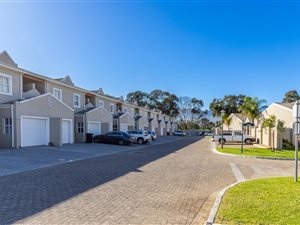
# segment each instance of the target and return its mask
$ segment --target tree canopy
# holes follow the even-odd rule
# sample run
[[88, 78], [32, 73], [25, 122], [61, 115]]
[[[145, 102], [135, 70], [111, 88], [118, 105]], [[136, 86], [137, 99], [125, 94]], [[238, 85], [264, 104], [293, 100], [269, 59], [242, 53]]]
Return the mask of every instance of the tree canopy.
[[266, 108], [266, 100], [262, 99], [262, 101], [255, 97], [245, 97], [241, 106], [239, 106], [238, 111], [247, 116], [251, 121], [252, 122], [254, 122], [255, 119], [259, 117], [260, 113]]
[[228, 116], [232, 113], [237, 113], [238, 111], [238, 109], [244, 102], [245, 95], [226, 95], [222, 98], [214, 98], [209, 107], [212, 112], [212, 115], [216, 117], [221, 115], [221, 110], [224, 110], [226, 115], [228, 115]]
[[282, 101], [282, 102], [287, 103], [295, 102], [298, 98], [299, 100], [299, 96], [297, 91], [295, 90], [291, 90], [287, 92], [286, 92]]

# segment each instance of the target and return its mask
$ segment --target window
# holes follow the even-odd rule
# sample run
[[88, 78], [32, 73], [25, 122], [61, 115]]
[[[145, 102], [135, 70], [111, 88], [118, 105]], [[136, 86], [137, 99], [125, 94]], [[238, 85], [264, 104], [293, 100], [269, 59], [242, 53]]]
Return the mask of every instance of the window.
[[76, 107], [80, 107], [80, 95], [78, 94], [73, 94], [73, 106]]
[[104, 102], [101, 100], [99, 100], [98, 103], [98, 107], [103, 107], [104, 106]]
[[62, 90], [55, 88], [53, 88], [53, 95], [58, 99], [62, 101]]
[[78, 122], [77, 125], [77, 133], [84, 133], [84, 126], [83, 122]]
[[4, 134], [12, 134], [12, 118], [4, 118]]
[[11, 95], [12, 93], [12, 80], [11, 76], [6, 75], [2, 74], [0, 74], [0, 93], [2, 94]]
[[113, 113], [114, 113], [114, 105], [112, 104], [110, 104], [110, 112]]
[[127, 108], [125, 107], [124, 106], [123, 112], [126, 113], [127, 112]]
[[118, 119], [113, 119], [113, 131], [118, 131]]

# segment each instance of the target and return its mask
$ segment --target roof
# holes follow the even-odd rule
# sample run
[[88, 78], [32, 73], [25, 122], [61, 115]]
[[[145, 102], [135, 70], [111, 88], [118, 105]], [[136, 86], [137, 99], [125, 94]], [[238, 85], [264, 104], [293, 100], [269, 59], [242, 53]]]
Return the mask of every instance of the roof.
[[276, 102], [276, 104], [280, 105], [289, 109], [293, 109], [293, 107], [295, 103], [295, 102], [288, 103], [284, 102]]
[[239, 119], [242, 121], [246, 121], [248, 119], [249, 121], [249, 118], [243, 114], [241, 113], [231, 113], [234, 115]]
[[[38, 74], [22, 68], [17, 65], [6, 51], [4, 51], [0, 53], [0, 65], [2, 65], [18, 71], [24, 73], [26, 73], [32, 76], [45, 80], [52, 82], [61, 84], [67, 86], [71, 88], [74, 88], [83, 92], [93, 94], [100, 97], [108, 98], [113, 101], [116, 102], [122, 102], [122, 99], [115, 97], [99, 92], [99, 90], [95, 91], [90, 91], [74, 85], [74, 86], [69, 83], [73, 83], [68, 75], [67, 77], [54, 79], [43, 75]], [[136, 106], [132, 104], [127, 102], [123, 102], [123, 104], [144, 110], [149, 110], [145, 108], [140, 106]], [[158, 114], [158, 112], [152, 111], [153, 112]]]
[[2, 51], [0, 54], [0, 61], [5, 64], [11, 66], [16, 67], [18, 66], [6, 51]]

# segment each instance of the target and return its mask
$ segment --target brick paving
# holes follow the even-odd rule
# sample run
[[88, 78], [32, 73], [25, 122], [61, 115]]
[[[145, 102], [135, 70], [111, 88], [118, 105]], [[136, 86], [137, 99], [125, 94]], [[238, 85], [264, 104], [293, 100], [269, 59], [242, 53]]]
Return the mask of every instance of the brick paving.
[[205, 139], [198, 142], [199, 137], [186, 137], [173, 142], [106, 156], [99, 157], [12, 175], [0, 178], [0, 224], [10, 224], [14, 223], [25, 224], [105, 224], [113, 225], [118, 224], [160, 225], [165, 224], [172, 225], [191, 224], [193, 220], [210, 194], [236, 181], [228, 163], [234, 161], [248, 177], [272, 176], [278, 174], [288, 174], [293, 165], [288, 162], [270, 162], [267, 168], [263, 166], [269, 161], [254, 159], [244, 159], [215, 155], [209, 151], [209, 141]]

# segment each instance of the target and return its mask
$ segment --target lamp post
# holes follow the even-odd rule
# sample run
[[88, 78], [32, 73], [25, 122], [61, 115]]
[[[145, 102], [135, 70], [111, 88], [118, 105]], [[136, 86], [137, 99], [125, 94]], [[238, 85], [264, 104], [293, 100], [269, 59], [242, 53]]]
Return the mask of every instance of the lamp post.
[[223, 110], [221, 110], [221, 124], [222, 122], [221, 127], [221, 147], [223, 150], [223, 142], [224, 144], [223, 135], [223, 117], [225, 113], [225, 111]]
[[293, 116], [294, 116], [296, 120], [295, 127], [295, 173], [294, 178], [295, 182], [298, 182], [298, 145], [299, 131], [299, 127], [300, 109], [300, 105], [299, 98], [293, 108]]

